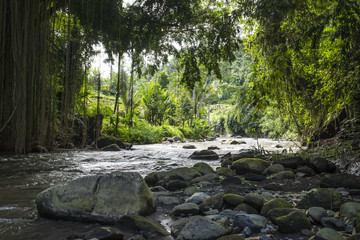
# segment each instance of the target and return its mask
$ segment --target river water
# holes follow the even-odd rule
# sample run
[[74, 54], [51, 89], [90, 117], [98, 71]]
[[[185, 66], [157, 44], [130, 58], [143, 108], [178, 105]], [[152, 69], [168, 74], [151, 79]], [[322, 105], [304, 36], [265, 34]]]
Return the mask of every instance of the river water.
[[[161, 171], [184, 166], [191, 167], [198, 161], [187, 158], [196, 150], [183, 149], [184, 143], [168, 144], [135, 145], [132, 150], [116, 152], [90, 151], [68, 151], [37, 154], [31, 154], [24, 156], [0, 156], [0, 240], [61, 240], [72, 234], [89, 231], [97, 224], [87, 224], [40, 218], [37, 213], [35, 202], [35, 197], [38, 193], [55, 184], [72, 180], [83, 176], [108, 173], [119, 171], [138, 171], [143, 177], [154, 171]], [[236, 153], [245, 149], [261, 149], [269, 151], [297, 151], [299, 145], [290, 141], [275, 141], [268, 139], [261, 139], [243, 138], [238, 140], [245, 141], [247, 144], [235, 145], [225, 144], [220, 142], [227, 139], [219, 139], [209, 142], [190, 143], [196, 146], [197, 150], [206, 149], [210, 146], [218, 146], [221, 150], [214, 150], [221, 156], [229, 152]], [[220, 166], [220, 160], [208, 162], [214, 168]], [[284, 148], [276, 148], [277, 143]]]

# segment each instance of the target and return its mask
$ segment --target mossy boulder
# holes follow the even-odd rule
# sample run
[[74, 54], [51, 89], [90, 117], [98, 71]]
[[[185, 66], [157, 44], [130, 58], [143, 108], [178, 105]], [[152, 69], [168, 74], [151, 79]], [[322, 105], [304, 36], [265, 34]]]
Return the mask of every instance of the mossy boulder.
[[193, 169], [194, 169], [203, 175], [212, 174], [210, 173], [215, 173], [214, 169], [208, 164], [203, 162], [198, 162], [200, 163], [196, 163], [193, 167]]
[[189, 156], [190, 159], [203, 160], [218, 160], [219, 158], [218, 154], [212, 150], [199, 150], [201, 151], [196, 151]]
[[142, 216], [136, 215], [126, 215], [122, 217], [121, 217], [117, 223], [121, 226], [136, 230], [158, 233], [164, 236], [169, 236], [170, 234], [162, 225], [155, 221]]
[[154, 198], [146, 183], [139, 173], [131, 172], [119, 172], [111, 174], [88, 176], [77, 179], [70, 182], [57, 185], [49, 188], [36, 196], [36, 202], [38, 211], [40, 216], [61, 219], [80, 221], [108, 223], [114, 223], [118, 221], [121, 216], [128, 214], [147, 215], [155, 212], [155, 203]]
[[336, 188], [343, 187], [353, 189], [360, 189], [360, 177], [352, 174], [341, 173], [339, 174], [328, 174], [323, 177], [320, 182], [320, 187], [327, 188]]
[[224, 194], [218, 194], [216, 195], [204, 200], [200, 205], [200, 209], [202, 212], [206, 212], [207, 211], [211, 208], [211, 209], [215, 209], [222, 210], [223, 206], [224, 208], [224, 203], [223, 198]]
[[214, 181], [219, 180], [219, 176], [215, 173], [212, 173], [208, 174], [195, 178], [192, 180], [191, 181], [192, 184], [197, 183], [203, 182], [206, 181], [210, 182]]
[[232, 163], [232, 164], [231, 168], [235, 170], [237, 174], [242, 175], [246, 174], [247, 173], [256, 173], [261, 174], [269, 165], [270, 164], [266, 161], [262, 159], [256, 158], [242, 158]]
[[299, 166], [301, 166], [305, 165], [305, 162], [303, 158], [299, 156], [295, 156], [297, 157], [292, 157], [280, 159], [276, 160], [275, 163], [282, 164], [284, 167], [289, 168], [295, 169]]
[[235, 172], [233, 170], [226, 167], [219, 167], [221, 168], [217, 168], [216, 171], [218, 175], [223, 176], [230, 177], [235, 175]]
[[199, 176], [203, 175], [196, 170], [192, 168], [184, 167], [180, 167], [182, 168], [178, 168], [167, 171], [155, 172], [151, 173], [145, 177], [145, 179], [146, 183], [150, 186], [155, 186], [160, 180], [164, 180], [167, 182], [171, 180], [178, 180], [189, 181], [197, 177], [201, 177]]
[[360, 232], [360, 214], [356, 217], [355, 222], [355, 227], [357, 232]]
[[283, 216], [289, 215], [290, 213], [295, 211], [299, 211], [298, 209], [292, 208], [272, 208], [268, 213], [268, 217], [271, 221], [272, 223], [276, 224], [276, 218]]
[[281, 164], [274, 164], [270, 166], [265, 169], [263, 173], [265, 175], [270, 175], [275, 174], [281, 172], [285, 170], [284, 166]]
[[297, 207], [303, 209], [307, 209], [311, 207], [321, 207], [325, 209], [334, 210], [338, 210], [343, 202], [342, 198], [340, 194], [332, 190], [325, 188], [314, 188], [307, 192], [302, 198], [297, 205]]
[[295, 175], [293, 171], [283, 171], [281, 172], [280, 172], [272, 176], [272, 179], [278, 180], [289, 179], [295, 179]]
[[243, 203], [244, 199], [244, 197], [240, 195], [236, 194], [225, 194], [223, 197], [224, 202], [231, 206], [235, 207], [242, 203]]
[[259, 213], [255, 208], [250, 205], [245, 203], [242, 203], [240, 204], [234, 208], [234, 211], [240, 211], [244, 212], [248, 214], [259, 214]]
[[266, 217], [270, 217], [269, 216], [270, 209], [271, 210], [275, 208], [291, 208], [292, 206], [292, 204], [285, 200], [280, 198], [276, 198], [264, 203], [264, 204], [261, 210], [261, 214]]
[[342, 217], [354, 218], [358, 216], [360, 213], [360, 203], [356, 202], [348, 202], [341, 205], [339, 215]]
[[316, 234], [314, 238], [314, 240], [344, 240], [346, 239], [342, 236], [335, 230], [334, 229], [325, 227], [325, 228], [320, 229]]
[[256, 209], [256, 210], [260, 212], [264, 204], [265, 200], [264, 196], [261, 195], [256, 193], [249, 193], [244, 196], [244, 203], [246, 203], [250, 205]]
[[287, 215], [279, 217], [275, 219], [277, 225], [278, 225], [280, 232], [285, 233], [295, 233], [299, 232], [303, 229], [311, 229], [311, 225], [310, 221], [305, 214], [299, 211], [294, 211], [292, 212], [291, 212]]

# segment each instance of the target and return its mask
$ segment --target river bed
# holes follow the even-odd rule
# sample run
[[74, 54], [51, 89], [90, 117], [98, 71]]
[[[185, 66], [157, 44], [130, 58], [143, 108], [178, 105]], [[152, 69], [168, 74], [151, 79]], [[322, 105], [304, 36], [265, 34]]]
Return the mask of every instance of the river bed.
[[[61, 240], [72, 234], [88, 231], [93, 228], [95, 224], [78, 223], [40, 218], [37, 213], [35, 202], [35, 197], [38, 193], [55, 184], [72, 180], [83, 176], [108, 173], [119, 171], [135, 171], [144, 176], [154, 171], [162, 171], [184, 166], [191, 167], [199, 161], [187, 158], [196, 150], [206, 149], [210, 146], [217, 146], [221, 150], [214, 150], [221, 156], [229, 152], [234, 153], [247, 149], [254, 149], [280, 152], [285, 151], [290, 152], [298, 150], [298, 143], [290, 141], [276, 141], [268, 139], [258, 139], [246, 138], [236, 139], [247, 143], [238, 145], [223, 144], [222, 141], [230, 139], [219, 138], [214, 141], [189, 143], [158, 144], [144, 145], [135, 145], [132, 150], [116, 152], [92, 151], [61, 151], [38, 154], [31, 154], [24, 156], [0, 156], [0, 239], [13, 240]], [[214, 169], [220, 165], [220, 161], [207, 161]], [[184, 144], [193, 144], [198, 149], [183, 149]], [[282, 148], [274, 147], [281, 144]]]

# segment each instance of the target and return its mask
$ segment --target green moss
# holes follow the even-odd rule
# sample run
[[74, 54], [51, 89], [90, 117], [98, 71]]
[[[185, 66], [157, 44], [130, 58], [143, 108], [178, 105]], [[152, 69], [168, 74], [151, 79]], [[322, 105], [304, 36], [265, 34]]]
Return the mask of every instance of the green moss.
[[299, 211], [292, 211], [294, 212], [290, 212], [288, 215], [282, 216], [281, 216], [275, 219], [281, 233], [295, 233], [299, 232], [303, 229], [310, 229], [311, 225], [310, 221], [305, 214]]
[[238, 206], [239, 204], [243, 203], [244, 199], [244, 197], [236, 194], [225, 194], [223, 198], [224, 202], [234, 207]]
[[360, 232], [360, 214], [356, 217], [355, 222], [356, 231], [359, 232]]
[[337, 210], [339, 209], [343, 201], [341, 195], [334, 191], [326, 188], [314, 188], [307, 192], [297, 205], [297, 207], [303, 209], [307, 209], [311, 207], [323, 207], [324, 209]]
[[138, 230], [140, 230], [152, 232], [159, 233], [165, 236], [169, 236], [170, 234], [163, 226], [156, 222], [148, 218], [137, 215], [124, 215], [119, 221], [120, 224], [124, 225], [129, 228], [134, 228]]
[[264, 204], [261, 210], [261, 214], [266, 217], [270, 217], [269, 216], [270, 209], [271, 210], [275, 208], [290, 208], [293, 206], [289, 202], [283, 199], [279, 198], [276, 198], [269, 201]]

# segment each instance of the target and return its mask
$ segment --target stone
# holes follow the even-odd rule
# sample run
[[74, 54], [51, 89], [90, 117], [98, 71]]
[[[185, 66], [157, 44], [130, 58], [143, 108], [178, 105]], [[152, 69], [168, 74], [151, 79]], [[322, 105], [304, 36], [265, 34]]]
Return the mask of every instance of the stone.
[[303, 173], [307, 176], [314, 176], [316, 174], [314, 170], [311, 168], [307, 166], [301, 166], [297, 168], [296, 171], [298, 173]]
[[253, 233], [259, 233], [262, 228], [266, 228], [267, 224], [268, 224], [268, 220], [264, 217], [260, 215], [254, 214], [238, 213], [234, 218], [233, 223], [233, 227], [239, 227], [240, 229], [244, 229], [245, 227], [249, 227]]
[[225, 194], [223, 197], [224, 202], [229, 205], [233, 207], [235, 207], [242, 203], [243, 203], [244, 199], [244, 197], [240, 195], [236, 194]]
[[245, 240], [244, 236], [241, 234], [230, 234], [232, 235], [227, 235], [219, 238], [216, 240]]
[[280, 233], [295, 233], [299, 232], [303, 229], [311, 229], [311, 225], [310, 221], [305, 214], [299, 211], [295, 211], [291, 212], [287, 215], [279, 217], [275, 219], [276, 223], [278, 225]]
[[285, 167], [288, 168], [296, 169], [298, 166], [302, 166], [305, 165], [305, 162], [303, 158], [301, 157], [288, 157], [290, 158], [285, 158], [277, 160], [276, 163], [281, 164]]
[[264, 203], [264, 204], [261, 210], [261, 214], [266, 217], [269, 218], [269, 214], [270, 210], [274, 209], [275, 208], [291, 208], [292, 206], [292, 204], [285, 200], [280, 198], [276, 198]]
[[188, 187], [183, 190], [183, 193], [188, 196], [190, 196], [200, 190], [195, 186], [192, 185]]
[[235, 170], [237, 174], [242, 175], [246, 174], [247, 173], [256, 173], [261, 174], [269, 165], [270, 164], [266, 161], [261, 159], [255, 158], [244, 158], [236, 161], [232, 164], [231, 168]]
[[115, 144], [122, 149], [127, 149], [126, 145], [121, 141], [117, 139], [110, 137], [104, 136], [100, 136], [97, 142], [97, 146], [100, 150], [101, 149], [105, 147], [110, 145]]
[[211, 174], [207, 174], [203, 176], [198, 177], [192, 180], [191, 181], [192, 184], [206, 181], [212, 182], [213, 181], [219, 180], [219, 176], [218, 175], [214, 173], [209, 173]]
[[325, 227], [332, 228], [338, 231], [344, 231], [346, 226], [345, 222], [339, 219], [332, 217], [323, 217], [321, 220], [321, 224]]
[[200, 210], [203, 212], [205, 212], [211, 209], [223, 210], [224, 204], [223, 198], [224, 194], [217, 194], [217, 195], [210, 197], [203, 201], [200, 205]]
[[225, 167], [219, 167], [221, 168], [217, 168], [216, 171], [219, 176], [223, 176], [230, 177], [235, 175], [235, 173], [232, 169]]
[[67, 239], [71, 240], [80, 239], [89, 239], [108, 240], [114, 239], [118, 240], [122, 240], [124, 236], [124, 235], [119, 229], [112, 227], [96, 227], [88, 232], [80, 234], [78, 234], [67, 237]]
[[284, 166], [281, 164], [274, 164], [266, 168], [263, 172], [264, 175], [270, 175], [275, 174], [281, 172], [285, 170]]
[[347, 240], [360, 240], [360, 233], [356, 233], [358, 234], [355, 234], [347, 238]]
[[193, 169], [197, 170], [197, 171], [203, 175], [205, 175], [215, 173], [214, 169], [208, 164], [203, 162], [200, 162], [196, 163], [193, 167]]
[[320, 223], [320, 222], [322, 218], [327, 216], [326, 210], [324, 208], [320, 207], [310, 207], [306, 212], [306, 214], [314, 220], [315, 222]]
[[127, 240], [146, 240], [146, 239], [143, 235], [139, 234], [136, 234], [132, 236]]
[[196, 146], [192, 144], [186, 144], [182, 146], [184, 147], [182, 148], [187, 149], [196, 149]]
[[355, 219], [355, 228], [357, 232], [360, 232], [360, 213]]
[[238, 176], [234, 176], [232, 177], [228, 177], [224, 179], [221, 181], [221, 185], [227, 186], [228, 185], [241, 185], [242, 183], [242, 182], [241, 178], [237, 177]]
[[197, 192], [192, 195], [192, 196], [187, 199], [186, 200], [187, 203], [191, 203], [200, 204], [205, 200], [211, 197], [211, 196], [206, 193], [202, 192]]
[[263, 196], [259, 194], [255, 193], [249, 193], [244, 196], [244, 203], [246, 203], [250, 205], [256, 209], [258, 211], [260, 211], [264, 204], [265, 200]]
[[172, 169], [168, 171], [155, 172], [151, 173], [145, 177], [145, 179], [146, 183], [150, 186], [155, 186], [159, 181], [164, 180], [167, 182], [171, 180], [178, 180], [189, 181], [197, 177], [201, 176], [201, 174], [196, 170], [192, 168], [185, 167], [181, 167], [181, 168]]
[[346, 239], [342, 236], [335, 230], [331, 228], [321, 228], [315, 235], [315, 236], [314, 240], [344, 240]]
[[360, 213], [360, 203], [356, 202], [346, 202], [340, 206], [340, 210], [339, 215], [342, 217], [353, 218], [357, 217]]
[[293, 171], [283, 171], [281, 172], [280, 172], [272, 176], [272, 179], [278, 180], [291, 179], [295, 179], [295, 175]]
[[218, 154], [212, 150], [199, 150], [201, 151], [196, 151], [189, 156], [190, 159], [203, 160], [218, 160], [219, 158]]
[[342, 173], [338, 173], [340, 174], [330, 174], [326, 175], [321, 179], [320, 183], [320, 187], [327, 188], [336, 188], [343, 187], [351, 189], [360, 189], [360, 179], [357, 175]]
[[199, 205], [198, 205], [194, 203], [183, 203], [185, 204], [181, 204], [174, 207], [171, 213], [176, 216], [183, 215], [187, 215], [185, 216], [191, 215], [195, 215], [199, 214], [200, 210]]
[[181, 180], [172, 180], [168, 182], [166, 186], [166, 189], [170, 191], [174, 191], [186, 188], [187, 187], [190, 185], [188, 182]]
[[244, 212], [248, 214], [259, 214], [259, 212], [253, 207], [248, 204], [244, 203], [242, 203], [240, 204], [234, 208], [234, 211], [240, 211]]
[[271, 183], [269, 184], [268, 184], [263, 187], [265, 190], [276, 191], [283, 191], [283, 187], [280, 185], [276, 183]]
[[231, 145], [235, 145], [246, 144], [246, 142], [245, 141], [233, 140], [232, 140], [228, 143]]
[[234, 161], [231, 159], [225, 159], [227, 160], [223, 160], [221, 163], [221, 167], [226, 168], [232, 167], [230, 166], [232, 165]]
[[219, 150], [221, 149], [217, 146], [213, 145], [214, 146], [210, 146], [206, 149], [211, 150]]
[[244, 177], [245, 180], [252, 181], [262, 181], [266, 179], [266, 177], [265, 176], [261, 174], [251, 173], [246, 173]]
[[125, 225], [127, 229], [133, 229], [137, 231], [144, 231], [154, 233], [158, 233], [164, 236], [169, 236], [170, 234], [162, 225], [155, 221], [142, 216], [136, 215], [126, 215], [122, 217], [121, 217], [117, 223], [121, 226], [125, 227]]
[[100, 149], [100, 150], [105, 151], [121, 151], [121, 148], [116, 144], [113, 144], [106, 146]]
[[171, 232], [171, 235], [175, 237], [177, 237], [180, 233], [183, 228], [188, 222], [190, 218], [188, 217], [184, 218], [181, 218], [173, 222], [170, 228]]
[[173, 142], [182, 142], [182, 138], [178, 136], [173, 136], [172, 138]]
[[313, 157], [315, 158], [311, 158], [309, 162], [310, 167], [314, 169], [316, 171], [320, 173], [325, 172], [331, 172], [336, 170], [336, 166], [331, 162], [328, 159], [320, 157]]
[[155, 211], [155, 202], [152, 193], [139, 173], [131, 172], [118, 172], [112, 174], [88, 176], [77, 179], [70, 182], [61, 184], [51, 187], [40, 193], [36, 197], [36, 204], [40, 216], [61, 219], [80, 221], [108, 223], [114, 223], [118, 221], [121, 216], [128, 214], [148, 215]]
[[159, 205], [178, 205], [183, 203], [181, 199], [177, 197], [173, 196], [161, 196], [161, 195], [156, 197], [156, 204]]
[[212, 239], [216, 239], [226, 234], [226, 229], [219, 224], [216, 223], [204, 217], [200, 216], [195, 216], [190, 218], [188, 222], [184, 227], [180, 233], [177, 238], [177, 240], [199, 240]]
[[274, 208], [270, 210], [267, 215], [268, 215], [268, 217], [272, 223], [276, 224], [276, 218], [283, 216], [289, 215], [291, 212], [295, 211], [299, 211], [298, 209], [290, 208]]
[[339, 209], [343, 201], [341, 195], [334, 191], [326, 188], [314, 188], [309, 191], [303, 196], [299, 202], [298, 201], [297, 207], [303, 209], [307, 209], [311, 207], [323, 207], [324, 209], [337, 210]]

